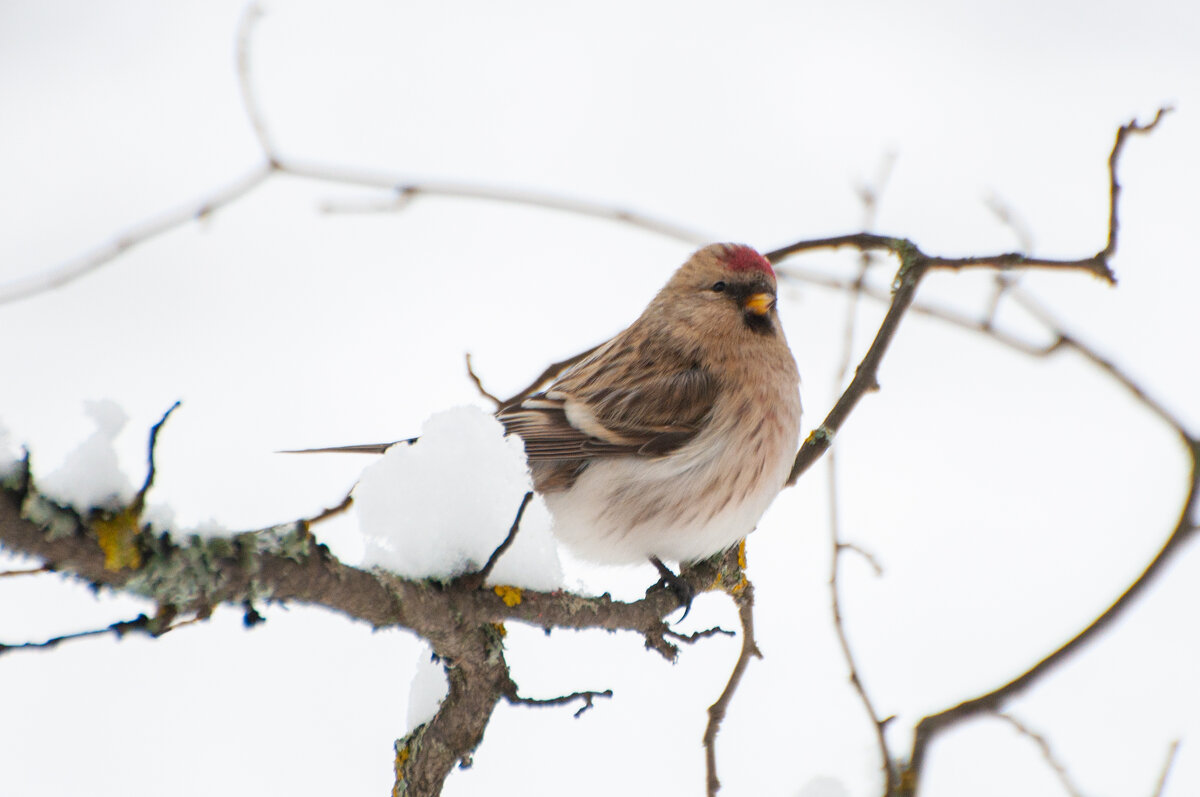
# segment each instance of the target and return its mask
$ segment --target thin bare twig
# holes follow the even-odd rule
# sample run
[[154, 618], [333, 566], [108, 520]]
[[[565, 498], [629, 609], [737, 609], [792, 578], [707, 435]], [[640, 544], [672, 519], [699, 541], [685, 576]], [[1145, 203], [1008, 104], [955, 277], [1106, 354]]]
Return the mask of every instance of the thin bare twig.
[[1015, 289], [1012, 293], [1013, 300], [1024, 310], [1053, 332], [1056, 342], [1055, 349], [1067, 348], [1075, 352], [1108, 375], [1113, 380], [1124, 387], [1137, 401], [1145, 406], [1163, 422], [1174, 429], [1183, 432], [1184, 426], [1182, 419], [1170, 411], [1159, 401], [1151, 396], [1139, 385], [1112, 362], [1081, 342], [1065, 330], [1059, 321], [1053, 317], [1045, 307], [1029, 293]]
[[1057, 758], [1045, 736], [1035, 731], [1014, 716], [1004, 712], [994, 712], [996, 717], [1006, 722], [1020, 734], [1031, 740], [1039, 749], [1043, 759], [1054, 772], [1069, 797], [1083, 797], [1083, 793], [1072, 780], [1064, 764]]
[[993, 193], [986, 197], [984, 203], [1002, 225], [1010, 230], [1013, 234], [1021, 251], [1029, 251], [1033, 249], [1034, 240], [1032, 232], [1027, 223], [998, 195]]
[[39, 574], [53, 572], [53, 569], [46, 565], [34, 568], [16, 570], [0, 571], [0, 578]]
[[873, 181], [860, 184], [857, 188], [857, 193], [862, 204], [864, 213], [864, 229], [872, 229], [878, 210], [878, 206], [891, 175], [897, 159], [896, 151], [886, 151], [879, 162], [877, 171]]
[[585, 359], [605, 344], [599, 344], [578, 354], [547, 366], [539, 376], [523, 389], [502, 402], [501, 409], [514, 405], [537, 392], [541, 387], [553, 379], [566, 369]]
[[1118, 210], [1119, 195], [1122, 189], [1117, 178], [1117, 166], [1127, 140], [1131, 134], [1143, 134], [1154, 130], [1167, 113], [1173, 112], [1172, 106], [1161, 106], [1149, 123], [1141, 124], [1135, 118], [1119, 128], [1109, 157], [1108, 168], [1110, 179], [1110, 191], [1108, 237], [1106, 245], [1097, 256], [1106, 259], [1114, 255], [1117, 249], [1119, 225]]
[[640, 212], [611, 205], [548, 192], [525, 189], [504, 188], [464, 182], [431, 180], [415, 181], [396, 174], [351, 169], [338, 165], [288, 160], [280, 164], [279, 168], [289, 174], [318, 181], [388, 190], [396, 198], [392, 201], [358, 207], [358, 212], [402, 210], [418, 197], [434, 197], [488, 201], [567, 213], [627, 225], [698, 247], [713, 240], [710, 235]]
[[874, 554], [857, 544], [843, 541], [838, 541], [837, 546], [839, 552], [853, 552], [865, 560], [872, 569], [875, 577], [882, 577], [884, 573], [884, 569]]
[[[831, 550], [828, 582], [832, 620], [849, 679], [873, 727], [885, 786], [885, 795], [893, 795], [896, 785], [896, 774], [886, 736], [887, 720], [880, 717], [860, 676], [857, 661], [850, 645], [841, 608], [840, 567], [842, 553], [853, 546], [842, 541], [838, 457], [836, 447], [827, 453], [829, 529]], [[834, 384], [840, 388], [845, 383], [854, 355], [854, 335], [864, 287], [872, 261], [870, 252], [865, 250], [861, 254], [856, 276], [846, 293], [847, 304], [842, 339], [842, 349]], [[878, 205], [890, 167], [890, 162], [878, 183], [861, 191], [864, 208], [863, 229], [873, 228]], [[877, 574], [881, 571], [873, 556], [866, 554], [867, 560], [875, 567]]]
[[38, 295], [69, 284], [111, 262], [134, 248], [151, 241], [190, 222], [202, 219], [242, 198], [267, 180], [272, 175], [272, 169], [265, 164], [237, 178], [202, 199], [179, 210], [169, 212], [129, 228], [111, 240], [82, 255], [40, 272], [0, 285], [0, 306]]
[[252, 37], [255, 27], [265, 14], [258, 2], [251, 2], [245, 8], [239, 20], [236, 36], [236, 60], [239, 90], [240, 90], [243, 110], [250, 124], [260, 149], [266, 156], [270, 170], [275, 170], [280, 166], [274, 143], [271, 138], [254, 89], [250, 68]]
[[337, 505], [322, 510], [312, 517], [308, 518], [303, 521], [307, 526], [311, 526], [335, 516], [342, 514], [350, 508], [353, 504], [353, 495], [350, 491]]
[[133, 504], [135, 513], [140, 515], [141, 511], [144, 507], [146, 495], [153, 485], [157, 471], [155, 458], [158, 438], [161, 430], [173, 412], [181, 406], [181, 402], [177, 400], [172, 405], [164, 414], [159, 421], [152, 426], [148, 441], [147, 462], [147, 470], [145, 480], [136, 495]]
[[512, 545], [519, 530], [521, 521], [526, 510], [534, 495], [533, 491], [527, 491], [524, 495], [513, 522], [505, 538], [498, 547], [494, 550], [485, 564], [479, 571], [465, 574], [455, 579], [455, 583], [470, 589], [477, 589], [483, 585], [495, 567], [501, 557]]
[[565, 704], [577, 700], [581, 700], [585, 703], [572, 715], [576, 719], [593, 707], [593, 701], [597, 698], [610, 698], [614, 695], [612, 689], [601, 691], [582, 691], [553, 698], [532, 698], [522, 697], [515, 694], [506, 694], [504, 699], [511, 704], [544, 707]]
[[465, 355], [466, 366], [469, 377], [482, 397], [483, 397], [494, 403], [498, 410], [503, 404], [502, 400], [498, 398], [487, 390], [484, 386], [480, 378], [473, 369], [471, 355], [468, 351]]
[[863, 251], [887, 251], [901, 258], [919, 258], [926, 269], [960, 270], [972, 268], [1000, 269], [1035, 268], [1054, 270], [1083, 270], [1112, 283], [1116, 282], [1103, 251], [1088, 258], [1069, 260], [1032, 257], [1015, 252], [956, 258], [933, 256], [924, 253], [911, 240], [863, 232], [846, 235], [800, 241], [763, 254], [770, 262], [775, 263], [787, 257], [804, 252], [850, 247]]
[[708, 638], [719, 634], [732, 637], [737, 633], [718, 627], [713, 627], [702, 631], [697, 631], [690, 634], [682, 634], [669, 629], [666, 633], [668, 637], [688, 644], [692, 644], [702, 639]]
[[[1034, 238], [1028, 225], [998, 196], [993, 194], [984, 202], [1001, 224], [1012, 232], [1021, 251], [1032, 251], [1034, 247]], [[994, 288], [983, 316], [985, 327], [990, 329], [994, 325], [1002, 299], [1008, 291], [1016, 282], [1016, 277], [1010, 273], [998, 272], [993, 277]]]
[[[829, 472], [831, 559], [828, 583], [830, 592], [830, 605], [834, 628], [841, 652], [847, 668], [849, 680], [872, 726], [880, 760], [880, 769], [883, 775], [886, 796], [893, 795], [898, 785], [898, 777], [886, 736], [886, 728], [890, 718], [881, 717], [872, 700], [860, 675], [856, 658], [850, 645], [842, 614], [839, 575], [842, 549], [844, 544], [840, 542], [839, 502], [837, 498], [837, 471], [831, 464]], [[832, 450], [829, 455], [831, 463], [835, 461]], [[874, 558], [867, 559], [874, 564]]]
[[[1059, 344], [1038, 345], [987, 323], [986, 319], [978, 319], [951, 308], [914, 301], [909, 310], [914, 314], [932, 318], [968, 331], [978, 333], [991, 340], [1021, 353], [1037, 357], [1049, 356]], [[888, 304], [891, 300], [891, 292], [866, 283], [857, 288], [854, 281], [825, 275], [818, 272], [797, 267], [777, 268], [780, 278], [796, 280], [838, 292], [859, 290], [862, 295], [882, 304]]]
[[1179, 739], [1175, 739], [1169, 747], [1167, 755], [1157, 780], [1155, 788], [1149, 797], [1162, 797], [1168, 779], [1175, 762], [1178, 751], [1181, 743]]
[[708, 709], [709, 717], [703, 739], [706, 764], [706, 792], [709, 797], [714, 797], [720, 789], [720, 782], [717, 776], [716, 759], [716, 739], [730, 703], [742, 679], [751, 658], [762, 658], [761, 652], [757, 647], [754, 631], [753, 604], [753, 586], [746, 580], [741, 590], [732, 596], [738, 607], [743, 636], [743, 645], [725, 688], [717, 700]]
[[151, 619], [144, 614], [140, 615], [132, 620], [117, 622], [103, 628], [66, 634], [48, 639], [41, 642], [29, 642], [12, 645], [0, 643], [0, 655], [12, 651], [34, 649], [48, 649], [56, 647], [63, 642], [67, 641], [112, 633], [119, 639], [127, 633], [134, 631], [143, 631], [149, 628]]

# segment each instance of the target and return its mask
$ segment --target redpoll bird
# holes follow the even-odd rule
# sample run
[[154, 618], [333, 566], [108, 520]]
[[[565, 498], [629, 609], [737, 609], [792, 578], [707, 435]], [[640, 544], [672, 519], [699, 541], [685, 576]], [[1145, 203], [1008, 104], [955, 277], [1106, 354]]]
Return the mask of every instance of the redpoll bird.
[[[611, 563], [653, 562], [673, 589], [687, 588], [661, 564], [661, 558], [689, 563], [729, 548], [750, 533], [785, 482], [797, 450], [801, 409], [798, 374], [776, 311], [776, 277], [768, 260], [744, 245], [714, 244], [697, 251], [674, 275], [635, 322], [561, 375], [549, 388], [496, 413], [508, 432], [522, 437], [536, 490], [544, 496], [558, 537], [585, 559]], [[369, 445], [320, 450], [382, 452], [388, 445]]]
[[497, 413], [507, 430], [522, 437], [536, 487], [553, 515], [555, 534], [584, 558], [604, 562], [639, 562], [649, 558], [694, 561], [726, 549], [748, 535], [785, 483], [797, 448], [801, 410], [797, 371], [776, 312], [776, 278], [770, 263], [750, 247], [716, 243], [696, 252], [674, 275], [634, 323], [562, 375], [546, 390]]

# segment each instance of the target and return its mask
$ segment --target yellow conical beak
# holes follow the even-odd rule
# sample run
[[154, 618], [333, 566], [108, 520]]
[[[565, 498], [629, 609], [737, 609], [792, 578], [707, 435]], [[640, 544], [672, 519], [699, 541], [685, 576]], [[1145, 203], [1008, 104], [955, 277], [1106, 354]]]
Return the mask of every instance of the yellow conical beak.
[[745, 309], [759, 316], [764, 316], [769, 313], [774, 305], [775, 299], [771, 293], [759, 292], [748, 297], [745, 303]]

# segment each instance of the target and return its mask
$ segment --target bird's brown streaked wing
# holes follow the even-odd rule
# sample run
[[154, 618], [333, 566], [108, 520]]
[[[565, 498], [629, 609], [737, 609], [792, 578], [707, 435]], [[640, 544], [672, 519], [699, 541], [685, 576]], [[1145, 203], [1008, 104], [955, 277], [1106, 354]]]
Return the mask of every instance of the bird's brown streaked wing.
[[524, 441], [527, 455], [531, 460], [578, 459], [631, 454], [658, 456], [674, 451], [693, 437], [711, 412], [718, 388], [716, 378], [695, 360], [656, 341], [637, 350], [608, 345], [565, 375], [548, 390], [498, 414], [508, 431], [519, 434]]

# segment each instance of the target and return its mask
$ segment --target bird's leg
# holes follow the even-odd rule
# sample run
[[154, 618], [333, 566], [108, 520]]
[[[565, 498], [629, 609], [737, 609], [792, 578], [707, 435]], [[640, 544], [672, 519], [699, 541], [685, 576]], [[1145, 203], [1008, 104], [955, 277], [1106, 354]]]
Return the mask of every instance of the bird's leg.
[[660, 579], [655, 586], [661, 585], [676, 595], [684, 609], [684, 614], [679, 618], [679, 622], [687, 617], [696, 593], [691, 584], [664, 564], [657, 556], [652, 556], [648, 558], [660, 574]]

